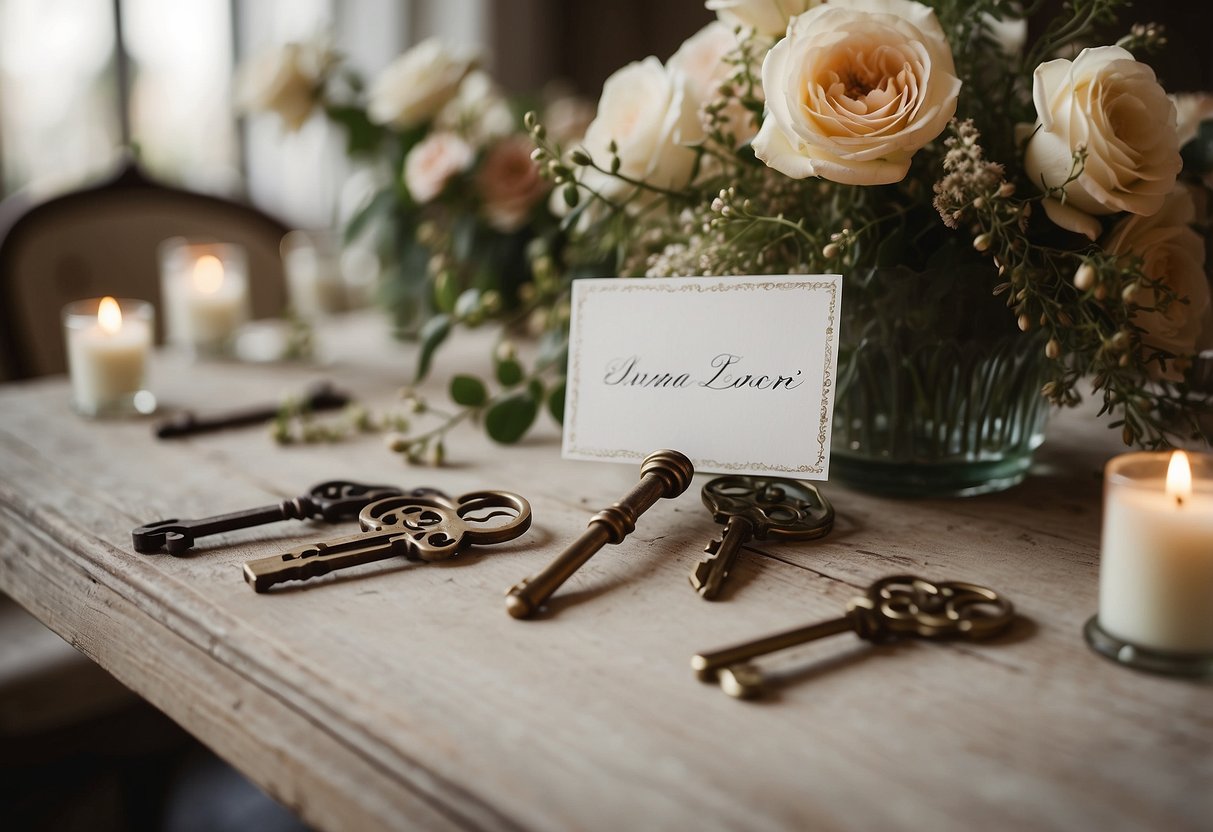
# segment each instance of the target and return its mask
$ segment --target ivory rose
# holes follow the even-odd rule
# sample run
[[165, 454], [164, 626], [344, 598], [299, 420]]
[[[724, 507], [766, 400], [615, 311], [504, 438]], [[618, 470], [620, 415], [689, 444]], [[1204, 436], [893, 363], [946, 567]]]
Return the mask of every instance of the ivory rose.
[[906, 177], [913, 154], [941, 133], [955, 112], [961, 81], [956, 77], [953, 56], [941, 26], [930, 8], [911, 0], [833, 0], [791, 20], [786, 37], [771, 49], [763, 63], [762, 78], [768, 111], [753, 146], [756, 156], [769, 166], [795, 179], [817, 176], [844, 184], [867, 185], [895, 183]]
[[242, 110], [253, 112], [271, 112], [278, 115], [287, 129], [295, 132], [307, 121], [316, 106], [318, 90], [333, 60], [333, 56], [325, 47], [318, 45], [291, 43], [257, 56], [241, 69], [237, 81], [237, 99]]
[[514, 132], [516, 127], [514, 117], [505, 99], [490, 76], [481, 70], [473, 69], [462, 81], [455, 96], [439, 112], [434, 121], [435, 128], [456, 131], [476, 147], [482, 147], [492, 141]]
[[453, 47], [436, 38], [430, 38], [411, 48], [386, 67], [370, 86], [367, 113], [372, 122], [399, 128], [413, 127], [434, 117], [456, 94], [464, 78], [474, 66], [477, 56], [470, 50]]
[[[596, 117], [587, 130], [583, 146], [598, 166], [605, 168], [611, 163], [610, 145], [614, 141], [620, 161], [619, 174], [663, 188], [682, 188], [688, 183], [694, 166], [695, 153], [689, 146], [701, 141], [703, 135], [693, 97], [688, 94], [685, 75], [668, 71], [654, 56], [632, 63], [617, 71], [605, 82]], [[633, 191], [634, 186], [586, 167], [582, 174], [582, 182], [610, 199], [624, 197]]]
[[502, 140], [490, 148], [476, 177], [476, 185], [483, 199], [483, 211], [488, 224], [495, 229], [507, 233], [517, 231], [526, 224], [535, 205], [547, 192], [547, 185], [531, 155], [534, 145], [526, 135], [519, 134]]
[[[737, 38], [729, 27], [718, 21], [713, 21], [686, 40], [667, 62], [669, 71], [682, 73], [685, 77], [688, 93], [694, 98], [701, 121], [707, 129], [704, 107], [720, 97], [720, 87], [729, 76], [733, 68], [724, 58], [737, 47]], [[740, 146], [752, 138], [756, 130], [748, 110], [733, 98], [722, 113], [727, 119], [723, 131], [732, 138], [733, 146]]]
[[741, 26], [756, 30], [758, 33], [771, 36], [780, 36], [785, 32], [790, 19], [820, 4], [824, 0], [706, 0], [706, 8], [716, 12], [719, 20], [731, 28]]
[[1101, 228], [1094, 216], [1124, 211], [1146, 216], [1156, 213], [1173, 189], [1182, 164], [1177, 136], [1175, 107], [1155, 78], [1154, 72], [1121, 47], [1108, 46], [1085, 49], [1073, 60], [1060, 59], [1046, 62], [1035, 69], [1033, 95], [1038, 122], [1025, 150], [1024, 166], [1027, 174], [1041, 189], [1062, 187], [1072, 173], [1074, 152], [1086, 148], [1086, 159], [1080, 177], [1064, 187], [1064, 200], [1044, 199], [1045, 210], [1054, 223], [1095, 240]]
[[440, 194], [451, 178], [468, 169], [474, 158], [474, 152], [468, 143], [454, 133], [447, 131], [436, 131], [429, 135], [410, 150], [405, 160], [404, 181], [413, 199], [420, 204], [428, 203]]
[[1181, 148], [1197, 136], [1201, 124], [1205, 121], [1213, 119], [1213, 95], [1205, 93], [1182, 93], [1171, 96], [1172, 101], [1175, 105], [1177, 113], [1177, 129], [1178, 143]]
[[[1183, 185], [1164, 198], [1161, 208], [1151, 216], [1129, 215], [1115, 226], [1104, 243], [1104, 248], [1114, 254], [1141, 257], [1144, 273], [1174, 291], [1179, 299], [1172, 302], [1165, 311], [1139, 311], [1132, 320], [1144, 329], [1143, 342], [1147, 347], [1160, 349], [1181, 357], [1188, 357], [1196, 352], [1198, 339], [1207, 322], [1210, 309], [1210, 286], [1204, 268], [1205, 248], [1204, 239], [1190, 227], [1195, 218], [1195, 208], [1190, 191]], [[1182, 365], [1168, 360], [1166, 372], [1161, 372], [1157, 363], [1149, 365], [1158, 377], [1177, 382], [1182, 379]], [[1144, 287], [1133, 299], [1138, 306], [1151, 307], [1156, 303], [1155, 291]]]

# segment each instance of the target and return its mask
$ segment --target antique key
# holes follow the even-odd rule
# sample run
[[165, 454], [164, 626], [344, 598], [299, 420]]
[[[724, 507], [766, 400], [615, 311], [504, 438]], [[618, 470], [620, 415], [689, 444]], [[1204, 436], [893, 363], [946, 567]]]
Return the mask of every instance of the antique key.
[[507, 591], [507, 613], [516, 618], [526, 618], [538, 611], [546, 600], [578, 569], [607, 543], [618, 544], [634, 531], [636, 519], [660, 499], [677, 497], [687, 489], [694, 473], [693, 465], [685, 455], [673, 450], [660, 450], [649, 455], [642, 461], [640, 482], [619, 501], [593, 515], [585, 532], [539, 573], [523, 580]]
[[[133, 544], [136, 551], [146, 553], [164, 550], [176, 556], [187, 552], [200, 537], [291, 519], [321, 519], [330, 523], [353, 519], [364, 506], [377, 500], [402, 494], [401, 489], [389, 486], [369, 485], [345, 481], [329, 481], [316, 485], [304, 494], [277, 504], [194, 520], [168, 519], [145, 525], [132, 530]], [[443, 495], [435, 489], [419, 488], [410, 493], [414, 496]]]
[[256, 592], [264, 592], [276, 583], [292, 580], [303, 581], [332, 571], [389, 558], [398, 555], [412, 561], [434, 562], [454, 556], [471, 545], [489, 545], [515, 539], [527, 531], [531, 522], [530, 504], [519, 495], [501, 491], [483, 491], [466, 494], [454, 501], [440, 496], [399, 496], [386, 498], [367, 505], [358, 514], [363, 533], [300, 547], [279, 555], [248, 561], [243, 568], [244, 576]]
[[[202, 433], [267, 422], [275, 418], [281, 409], [280, 404], [271, 404], [200, 415], [190, 411], [184, 411], [155, 425], [155, 435], [161, 439], [178, 438]], [[301, 404], [310, 411], [329, 410], [345, 407], [351, 400], [348, 395], [334, 388], [327, 382], [320, 382], [307, 389]]]
[[831, 505], [813, 485], [789, 479], [757, 476], [725, 476], [709, 481], [701, 491], [702, 500], [718, 523], [727, 525], [721, 537], [710, 542], [704, 550], [710, 554], [698, 563], [689, 578], [691, 585], [706, 601], [716, 598], [743, 546], [747, 541], [776, 539], [799, 541], [819, 538], [829, 533], [833, 526], [835, 514]]
[[864, 595], [850, 599], [845, 616], [830, 621], [789, 630], [752, 641], [694, 656], [690, 664], [701, 681], [718, 680], [725, 693], [738, 698], [753, 698], [764, 690], [763, 674], [748, 660], [850, 630], [866, 640], [880, 641], [906, 636], [933, 638], [961, 637], [982, 639], [997, 635], [1012, 623], [1015, 614], [1012, 603], [990, 589], [969, 583], [951, 582], [933, 583], [911, 575], [896, 575], [876, 581]]

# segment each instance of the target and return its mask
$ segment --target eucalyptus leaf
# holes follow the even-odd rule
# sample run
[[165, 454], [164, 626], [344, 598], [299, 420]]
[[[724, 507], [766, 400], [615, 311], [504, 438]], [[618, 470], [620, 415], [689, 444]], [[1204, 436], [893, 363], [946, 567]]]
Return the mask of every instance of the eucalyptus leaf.
[[471, 288], [462, 292], [458, 297], [454, 306], [454, 313], [456, 317], [461, 319], [469, 316], [478, 310], [481, 302], [481, 293], [479, 289]]
[[523, 369], [519, 362], [513, 359], [507, 359], [498, 362], [495, 369], [498, 382], [505, 387], [511, 387], [516, 385], [521, 382], [524, 376]]
[[532, 425], [538, 413], [538, 402], [527, 392], [518, 392], [499, 400], [489, 408], [485, 415], [485, 427], [488, 434], [493, 440], [503, 444], [512, 444], [518, 441]]
[[468, 407], [478, 407], [484, 404], [488, 398], [487, 389], [483, 381], [473, 375], [459, 374], [452, 379], [450, 385], [450, 397], [458, 404]]
[[429, 319], [423, 326], [420, 333], [421, 347], [418, 360], [415, 382], [420, 382], [428, 375], [436, 349], [444, 342], [451, 332], [451, 317], [444, 314], [438, 314]]

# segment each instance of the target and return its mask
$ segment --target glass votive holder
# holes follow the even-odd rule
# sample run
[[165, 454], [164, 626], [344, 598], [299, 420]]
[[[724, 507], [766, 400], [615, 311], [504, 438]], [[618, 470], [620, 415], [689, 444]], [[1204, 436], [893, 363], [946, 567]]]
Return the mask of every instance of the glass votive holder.
[[229, 357], [232, 353], [234, 337], [239, 329], [251, 316], [247, 258], [244, 248], [236, 244], [172, 238], [161, 243], [159, 251], [161, 288], [166, 326], [166, 341], [200, 357]]
[[339, 235], [329, 230], [295, 230], [285, 236], [280, 245], [290, 304], [294, 313], [301, 319], [312, 321], [347, 310], [349, 306], [346, 286], [342, 270], [342, 253]]
[[1213, 455], [1179, 451], [1130, 453], [1116, 457], [1106, 465], [1101, 552], [1099, 614], [1088, 621], [1084, 631], [1088, 644], [1097, 652], [1119, 663], [1153, 672], [1200, 676], [1213, 674]]
[[73, 405], [78, 412], [91, 417], [108, 417], [152, 413], [156, 406], [155, 396], [147, 389], [147, 369], [153, 344], [154, 309], [151, 303], [139, 300], [106, 297], [76, 301], [64, 307], [61, 314], [65, 337]]

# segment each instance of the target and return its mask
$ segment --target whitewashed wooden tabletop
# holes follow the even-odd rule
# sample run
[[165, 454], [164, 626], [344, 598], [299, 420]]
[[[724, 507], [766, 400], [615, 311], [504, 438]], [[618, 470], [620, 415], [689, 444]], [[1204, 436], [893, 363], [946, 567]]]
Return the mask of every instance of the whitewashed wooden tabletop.
[[[503, 592], [548, 562], [585, 527], [589, 514], [619, 498], [638, 478], [635, 466], [562, 461], [557, 426], [547, 423], [516, 447], [496, 446], [470, 425], [457, 429], [442, 469], [407, 467], [373, 435], [336, 445], [278, 447], [257, 427], [159, 442], [146, 422], [88, 422], [70, 412], [64, 378], [0, 386], [0, 588], [318, 828], [871, 830], [876, 829], [1213, 830], [1213, 686], [1127, 671], [1088, 651], [1080, 629], [1097, 605], [1100, 468], [1119, 449], [1116, 435], [1083, 411], [1057, 414], [1029, 480], [1008, 493], [965, 500], [895, 501], [824, 485], [840, 516], [835, 531], [823, 541], [746, 549], [721, 601], [706, 603], [690, 589], [686, 577], [717, 528], [699, 502], [700, 474], [685, 495], [650, 509], [627, 542], [601, 551], [555, 596], [549, 616], [524, 622], [506, 616]], [[285, 523], [205, 539], [189, 557], [136, 554], [130, 529], [163, 516], [201, 516], [274, 502], [329, 477], [441, 488], [452, 493], [492, 487], [520, 492], [534, 505], [534, 526], [521, 539], [433, 565], [388, 561], [258, 595], [240, 577], [243, 562], [354, 529]], [[694, 678], [688, 661], [695, 652], [841, 613], [847, 600], [880, 576], [902, 572], [986, 584], [1013, 599], [1023, 617], [1010, 634], [990, 644], [909, 642], [875, 647], [846, 634], [770, 658], [777, 689], [765, 702], [739, 702]], [[204, 410], [271, 399], [328, 377], [373, 406], [388, 405], [413, 368], [413, 347], [390, 343], [374, 316], [354, 316], [321, 333], [336, 360], [325, 368], [189, 364], [171, 354], [157, 357], [152, 381], [164, 405]], [[452, 372], [487, 363], [488, 334], [441, 353], [428, 389], [440, 392]]]

